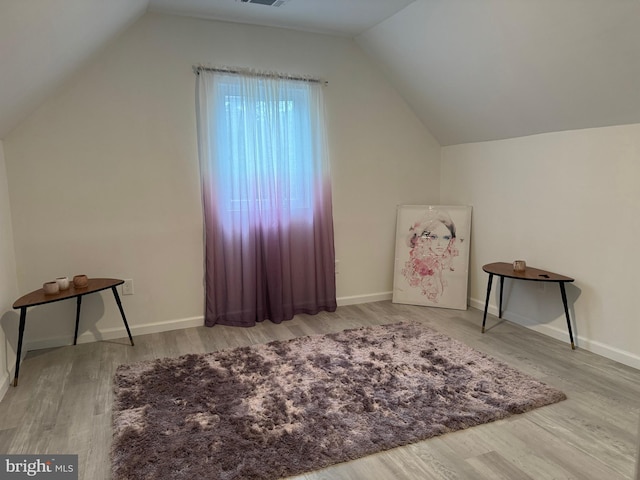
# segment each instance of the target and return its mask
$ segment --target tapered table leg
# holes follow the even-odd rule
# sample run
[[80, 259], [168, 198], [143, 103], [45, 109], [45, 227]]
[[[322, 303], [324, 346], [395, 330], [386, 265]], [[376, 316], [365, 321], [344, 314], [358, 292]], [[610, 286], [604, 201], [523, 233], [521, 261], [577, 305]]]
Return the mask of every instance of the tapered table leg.
[[482, 329], [482, 333], [486, 332], [485, 331], [485, 328], [487, 313], [490, 296], [491, 288], [492, 286], [493, 274], [489, 274], [488, 284], [487, 288], [486, 299], [483, 318]]
[[75, 328], [74, 339], [74, 343], [72, 344], [76, 345], [77, 344], [77, 340], [79, 325], [80, 314], [81, 308], [82, 295], [79, 295], [77, 298], [76, 319]]
[[571, 348], [575, 350], [575, 346], [573, 337], [572, 330], [569, 313], [568, 308], [568, 304], [567, 299], [564, 282], [559, 282], [560, 289], [564, 308], [567, 322], [568, 330], [570, 336]]
[[505, 277], [504, 276], [500, 276], [500, 290], [499, 301], [498, 318], [502, 318], [502, 313], [503, 293], [504, 281]]
[[114, 296], [122, 317], [125, 326], [132, 346], [134, 346], [134, 342], [127, 322], [126, 318], [117, 290], [115, 286], [113, 286], [112, 289]]
[[19, 333], [17, 353], [14, 380], [13, 385], [15, 388], [18, 384], [18, 380], [20, 364], [22, 348], [23, 339], [26, 320], [26, 307], [22, 307], [20, 310], [20, 316]]

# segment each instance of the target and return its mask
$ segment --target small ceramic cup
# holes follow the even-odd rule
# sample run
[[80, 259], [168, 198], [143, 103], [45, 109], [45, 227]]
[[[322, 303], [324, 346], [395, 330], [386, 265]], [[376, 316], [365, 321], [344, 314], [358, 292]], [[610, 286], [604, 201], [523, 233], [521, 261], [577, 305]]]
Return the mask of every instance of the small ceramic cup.
[[85, 275], [78, 275], [74, 276], [73, 281], [74, 287], [78, 288], [82, 288], [87, 286], [88, 284], [88, 277]]
[[526, 269], [526, 262], [523, 260], [515, 260], [513, 263], [513, 270], [517, 272], [524, 272]]
[[49, 295], [56, 294], [59, 292], [59, 287], [57, 282], [55, 281], [50, 281], [52, 282], [47, 282], [43, 284], [43, 289], [45, 294]]
[[68, 277], [64, 276], [66, 277], [58, 277], [57, 276], [56, 281], [59, 287], [59, 290], [66, 290], [69, 288], [70, 284]]

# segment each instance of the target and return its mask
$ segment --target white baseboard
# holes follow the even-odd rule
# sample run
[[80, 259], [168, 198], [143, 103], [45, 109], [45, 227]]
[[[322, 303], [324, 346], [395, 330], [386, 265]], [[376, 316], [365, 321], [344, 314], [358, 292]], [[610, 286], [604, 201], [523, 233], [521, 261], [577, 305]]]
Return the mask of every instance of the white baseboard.
[[[132, 326], [130, 325], [132, 336], [149, 334], [200, 326], [204, 325], [204, 316], [200, 316], [168, 321]], [[128, 337], [124, 325], [121, 326], [97, 331], [86, 331], [79, 335], [77, 341], [80, 344]], [[51, 338], [31, 340], [25, 339], [23, 351], [37, 350], [65, 346], [69, 345], [73, 343], [73, 335], [71, 333], [64, 335]], [[392, 296], [392, 292], [382, 292], [380, 293], [342, 297], [337, 299], [338, 306], [343, 306], [375, 302], [380, 301], [391, 300]]]
[[[200, 316], [168, 321], [132, 326], [130, 328], [133, 336], [155, 333], [200, 326], [204, 325], [204, 316]], [[123, 324], [122, 326], [96, 331], [86, 331], [79, 335], [77, 340], [79, 344], [127, 337], [127, 333]], [[73, 336], [71, 333], [66, 335], [51, 338], [31, 340], [25, 339], [25, 343], [23, 351], [35, 350], [65, 346], [73, 343]], [[392, 298], [392, 292], [382, 292], [380, 293], [342, 297], [337, 299], [338, 306], [343, 306], [389, 300]]]
[[8, 390], [11, 384], [11, 378], [9, 372], [4, 372], [0, 381], [0, 402]]
[[[574, 333], [574, 339], [577, 347], [605, 357], [633, 368], [640, 369], [640, 356], [587, 338], [581, 337], [576, 338]], [[516, 313], [507, 310], [503, 312], [502, 318], [535, 331], [559, 340], [569, 343], [570, 341], [569, 335], [567, 329], [561, 329], [555, 326], [540, 324], [532, 324], [531, 319]], [[477, 299], [469, 298], [469, 305], [484, 312], [485, 302]], [[498, 313], [497, 307], [490, 304], [487, 312], [497, 317]]]
[[344, 306], [382, 301], [391, 300], [392, 298], [392, 292], [381, 292], [379, 293], [362, 295], [341, 297], [337, 298], [337, 306]]
[[[152, 323], [143, 325], [129, 326], [133, 337], [140, 335], [155, 333], [200, 326], [204, 325], [204, 316], [199, 316], [163, 322]], [[89, 343], [98, 341], [109, 340], [128, 337], [124, 325], [118, 327], [100, 330], [99, 332], [87, 331], [78, 336], [78, 343]], [[24, 350], [35, 350], [65, 346], [73, 343], [73, 334], [62, 336], [25, 342]]]
[[[204, 316], [198, 316], [170, 321], [153, 323], [142, 325], [130, 326], [132, 336], [142, 335], [200, 326], [204, 325]], [[84, 331], [77, 339], [78, 343], [86, 343], [127, 337], [126, 330], [123, 325], [118, 327], [100, 330], [99, 332], [91, 331]], [[25, 339], [24, 351], [36, 350], [64, 346], [69, 345], [73, 343], [73, 334], [65, 335], [51, 338], [31, 340]], [[392, 292], [382, 292], [380, 293], [342, 297], [337, 299], [338, 306], [343, 306], [389, 300], [392, 298]]]

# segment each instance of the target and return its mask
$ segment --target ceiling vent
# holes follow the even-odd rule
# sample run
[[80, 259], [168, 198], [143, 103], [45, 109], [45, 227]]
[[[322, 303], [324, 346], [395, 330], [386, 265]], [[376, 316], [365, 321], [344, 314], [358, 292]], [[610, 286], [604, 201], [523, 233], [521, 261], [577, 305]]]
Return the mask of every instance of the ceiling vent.
[[278, 7], [281, 6], [287, 2], [289, 0], [239, 0], [243, 3], [247, 3], [258, 4], [268, 6]]

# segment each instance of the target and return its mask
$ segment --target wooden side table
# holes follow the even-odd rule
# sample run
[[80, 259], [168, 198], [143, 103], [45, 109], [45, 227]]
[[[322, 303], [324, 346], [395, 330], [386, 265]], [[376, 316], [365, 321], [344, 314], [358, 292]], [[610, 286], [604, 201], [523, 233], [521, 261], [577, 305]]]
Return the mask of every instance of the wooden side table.
[[529, 281], [558, 283], [560, 288], [572, 350], [576, 348], [575, 347], [570, 320], [565, 287], [565, 283], [574, 282], [573, 278], [561, 275], [551, 272], [527, 266], [525, 270], [521, 272], [513, 271], [513, 264], [502, 262], [488, 264], [483, 266], [483, 270], [489, 274], [482, 328], [482, 333], [484, 333], [491, 288], [494, 274], [500, 276], [500, 292], [498, 314], [498, 318], [502, 318], [502, 310], [503, 288], [505, 277], [515, 279]]
[[31, 307], [60, 301], [73, 298], [77, 298], [76, 318], [74, 340], [74, 345], [76, 345], [79, 325], [82, 296], [98, 292], [104, 290], [111, 289], [119, 309], [132, 346], [134, 345], [132, 337], [120, 299], [117, 291], [116, 286], [123, 284], [124, 280], [119, 279], [101, 278], [90, 278], [86, 287], [78, 288], [71, 284], [69, 289], [60, 291], [59, 293], [50, 295], [44, 293], [43, 289], [36, 290], [19, 298], [13, 305], [13, 309], [20, 309], [20, 315], [19, 334], [15, 375], [13, 385], [17, 386], [25, 325], [27, 308]]

